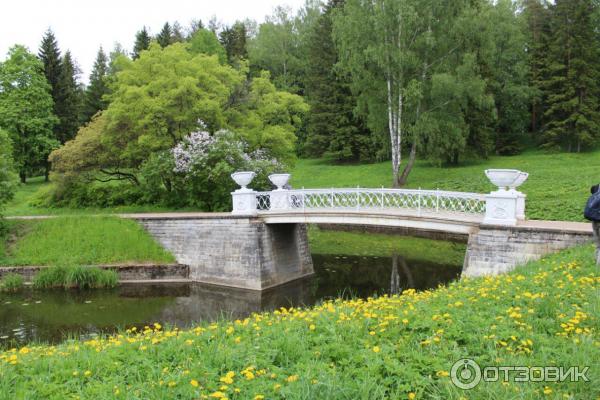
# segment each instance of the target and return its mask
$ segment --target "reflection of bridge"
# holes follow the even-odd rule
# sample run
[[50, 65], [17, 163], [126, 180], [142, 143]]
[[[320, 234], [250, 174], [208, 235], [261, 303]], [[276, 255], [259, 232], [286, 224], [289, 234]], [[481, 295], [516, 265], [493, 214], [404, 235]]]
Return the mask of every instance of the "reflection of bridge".
[[401, 230], [403, 234], [438, 237], [440, 233], [460, 238], [468, 243], [463, 268], [463, 276], [473, 276], [502, 273], [545, 254], [590, 241], [592, 234], [590, 224], [553, 221], [533, 221], [525, 219], [525, 195], [509, 185], [489, 194], [464, 193], [434, 190], [376, 189], [316, 189], [286, 190], [281, 188], [268, 192], [257, 192], [245, 187], [252, 177], [246, 176], [241, 188], [233, 193], [233, 213], [141, 214], [128, 216], [137, 220], [167, 248], [176, 256], [178, 263], [190, 265], [190, 278], [197, 281], [254, 289], [263, 289], [281, 284], [314, 273], [307, 238], [306, 224], [370, 226]]

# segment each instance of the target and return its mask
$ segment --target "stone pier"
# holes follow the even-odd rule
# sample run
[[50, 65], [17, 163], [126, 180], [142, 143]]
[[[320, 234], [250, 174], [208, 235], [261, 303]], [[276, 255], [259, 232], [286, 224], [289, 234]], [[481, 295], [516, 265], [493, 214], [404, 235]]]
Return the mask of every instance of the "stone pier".
[[178, 262], [189, 266], [189, 279], [194, 281], [247, 289], [262, 290], [314, 274], [305, 224], [295, 223], [268, 225], [256, 217], [220, 213], [196, 214], [140, 214], [129, 217], [138, 221], [161, 245], [172, 253]]
[[462, 276], [471, 277], [486, 275], [495, 275], [507, 272], [518, 266], [538, 259], [545, 255], [557, 252], [567, 248], [588, 243], [593, 239], [590, 224], [586, 223], [550, 221], [522, 221], [516, 226], [504, 226], [482, 225], [469, 235]]

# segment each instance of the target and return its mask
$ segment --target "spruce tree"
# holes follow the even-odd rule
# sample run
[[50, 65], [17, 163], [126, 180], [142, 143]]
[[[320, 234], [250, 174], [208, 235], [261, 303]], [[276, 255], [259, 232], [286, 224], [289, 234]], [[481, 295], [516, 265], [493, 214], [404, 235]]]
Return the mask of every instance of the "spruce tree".
[[77, 69], [69, 51], [67, 51], [61, 61], [61, 67], [59, 80], [57, 101], [55, 105], [56, 116], [59, 118], [57, 139], [63, 144], [74, 137], [79, 127], [81, 103], [81, 91], [77, 79]]
[[350, 90], [348, 77], [337, 72], [335, 66], [338, 61], [337, 53], [332, 36], [332, 23], [331, 16], [334, 10], [343, 4], [343, 0], [330, 0], [309, 38], [308, 48], [307, 77], [305, 85], [309, 103], [311, 107], [307, 125], [307, 138], [304, 147], [304, 151], [307, 155], [314, 156], [328, 155], [340, 160], [348, 160], [369, 159], [373, 157], [369, 147], [369, 133], [360, 120], [356, 118], [353, 112], [356, 102]]
[[[50, 86], [50, 92], [53, 102], [53, 113], [60, 118], [60, 112], [65, 109], [60, 102], [60, 98], [61, 64], [61, 60], [60, 51], [53, 31], [49, 28], [45, 33], [41, 42], [38, 54], [38, 58], [42, 61], [43, 65], [44, 74]], [[61, 129], [60, 124], [55, 124], [53, 128], [54, 137], [58, 140], [61, 135], [60, 131]]]
[[172, 27], [171, 42], [172, 43], [184, 42], [185, 40], [182, 27], [181, 26], [178, 21], [175, 21]]
[[558, 148], [577, 152], [597, 144], [600, 137], [600, 111], [598, 99], [600, 92], [600, 59], [598, 46], [595, 41], [596, 33], [592, 18], [596, 6], [592, 0], [557, 0], [551, 8], [552, 16], [552, 29], [548, 52], [547, 77], [542, 86], [546, 103], [546, 110], [544, 114], [545, 124], [543, 134], [543, 146], [547, 148]]
[[171, 44], [172, 44], [172, 30], [170, 25], [167, 21], [163, 26], [163, 27], [159, 33], [156, 37], [156, 39], [160, 46], [164, 48]]
[[136, 33], [135, 41], [132, 54], [132, 58], [135, 59], [139, 58], [141, 52], [148, 49], [151, 41], [151, 38], [145, 26], [141, 30]]
[[108, 70], [109, 68], [108, 59], [102, 48], [100, 46], [93, 68], [90, 78], [89, 84], [86, 90], [85, 95], [84, 111], [83, 114], [86, 122], [99, 111], [105, 109], [107, 105], [107, 101], [104, 97], [109, 91], [107, 83]]
[[246, 27], [243, 23], [238, 21], [230, 27], [224, 28], [219, 34], [219, 40], [225, 49], [227, 54], [228, 62], [233, 65], [237, 64], [239, 60], [248, 58], [246, 43], [247, 43], [247, 36]]

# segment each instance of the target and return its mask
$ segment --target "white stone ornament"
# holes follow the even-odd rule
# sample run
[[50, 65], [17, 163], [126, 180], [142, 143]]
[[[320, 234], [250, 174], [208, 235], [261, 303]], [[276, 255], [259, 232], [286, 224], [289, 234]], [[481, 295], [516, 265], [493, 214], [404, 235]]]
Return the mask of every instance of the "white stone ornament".
[[277, 190], [286, 190], [282, 188], [288, 183], [288, 182], [291, 175], [286, 173], [281, 173], [283, 174], [272, 174], [268, 176], [269, 180], [277, 187]]
[[233, 206], [232, 214], [239, 215], [247, 215], [252, 216], [257, 214], [256, 197], [256, 192], [253, 190], [246, 187], [252, 180], [256, 174], [251, 171], [241, 171], [231, 174], [232, 179], [242, 187], [231, 193]]
[[241, 172], [236, 172], [232, 174], [231, 175], [232, 178], [241, 188], [236, 191], [245, 191], [252, 190], [247, 188], [247, 185], [252, 181], [256, 174], [252, 171], [239, 171]]
[[483, 224], [516, 226], [518, 220], [525, 220], [525, 203], [526, 195], [515, 189], [525, 182], [528, 177], [528, 173], [512, 169], [487, 169], [485, 173], [491, 183], [497, 186], [498, 190], [486, 195], [486, 210]]

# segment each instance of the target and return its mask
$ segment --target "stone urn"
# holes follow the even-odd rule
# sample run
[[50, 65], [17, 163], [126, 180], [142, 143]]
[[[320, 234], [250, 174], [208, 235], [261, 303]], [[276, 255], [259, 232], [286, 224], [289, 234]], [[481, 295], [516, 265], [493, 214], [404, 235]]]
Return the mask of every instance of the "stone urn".
[[272, 174], [268, 176], [269, 180], [277, 187], [277, 190], [284, 190], [283, 188], [288, 182], [291, 175], [286, 173], [281, 173], [283, 174]]
[[232, 179], [241, 187], [241, 188], [236, 191], [248, 191], [251, 190], [247, 188], [247, 185], [252, 181], [256, 174], [252, 171], [241, 171], [231, 174]]
[[491, 183], [498, 187], [499, 191], [504, 191], [508, 187], [517, 187], [514, 186], [518, 179], [523, 179], [519, 184], [523, 183], [527, 176], [527, 175], [523, 178], [521, 178], [521, 174], [524, 174], [521, 171], [512, 169], [489, 169], [484, 171]]
[[516, 188], [523, 184], [527, 179], [529, 174], [525, 172], [520, 172], [519, 176], [516, 179], [509, 187], [512, 190], [516, 190]]

